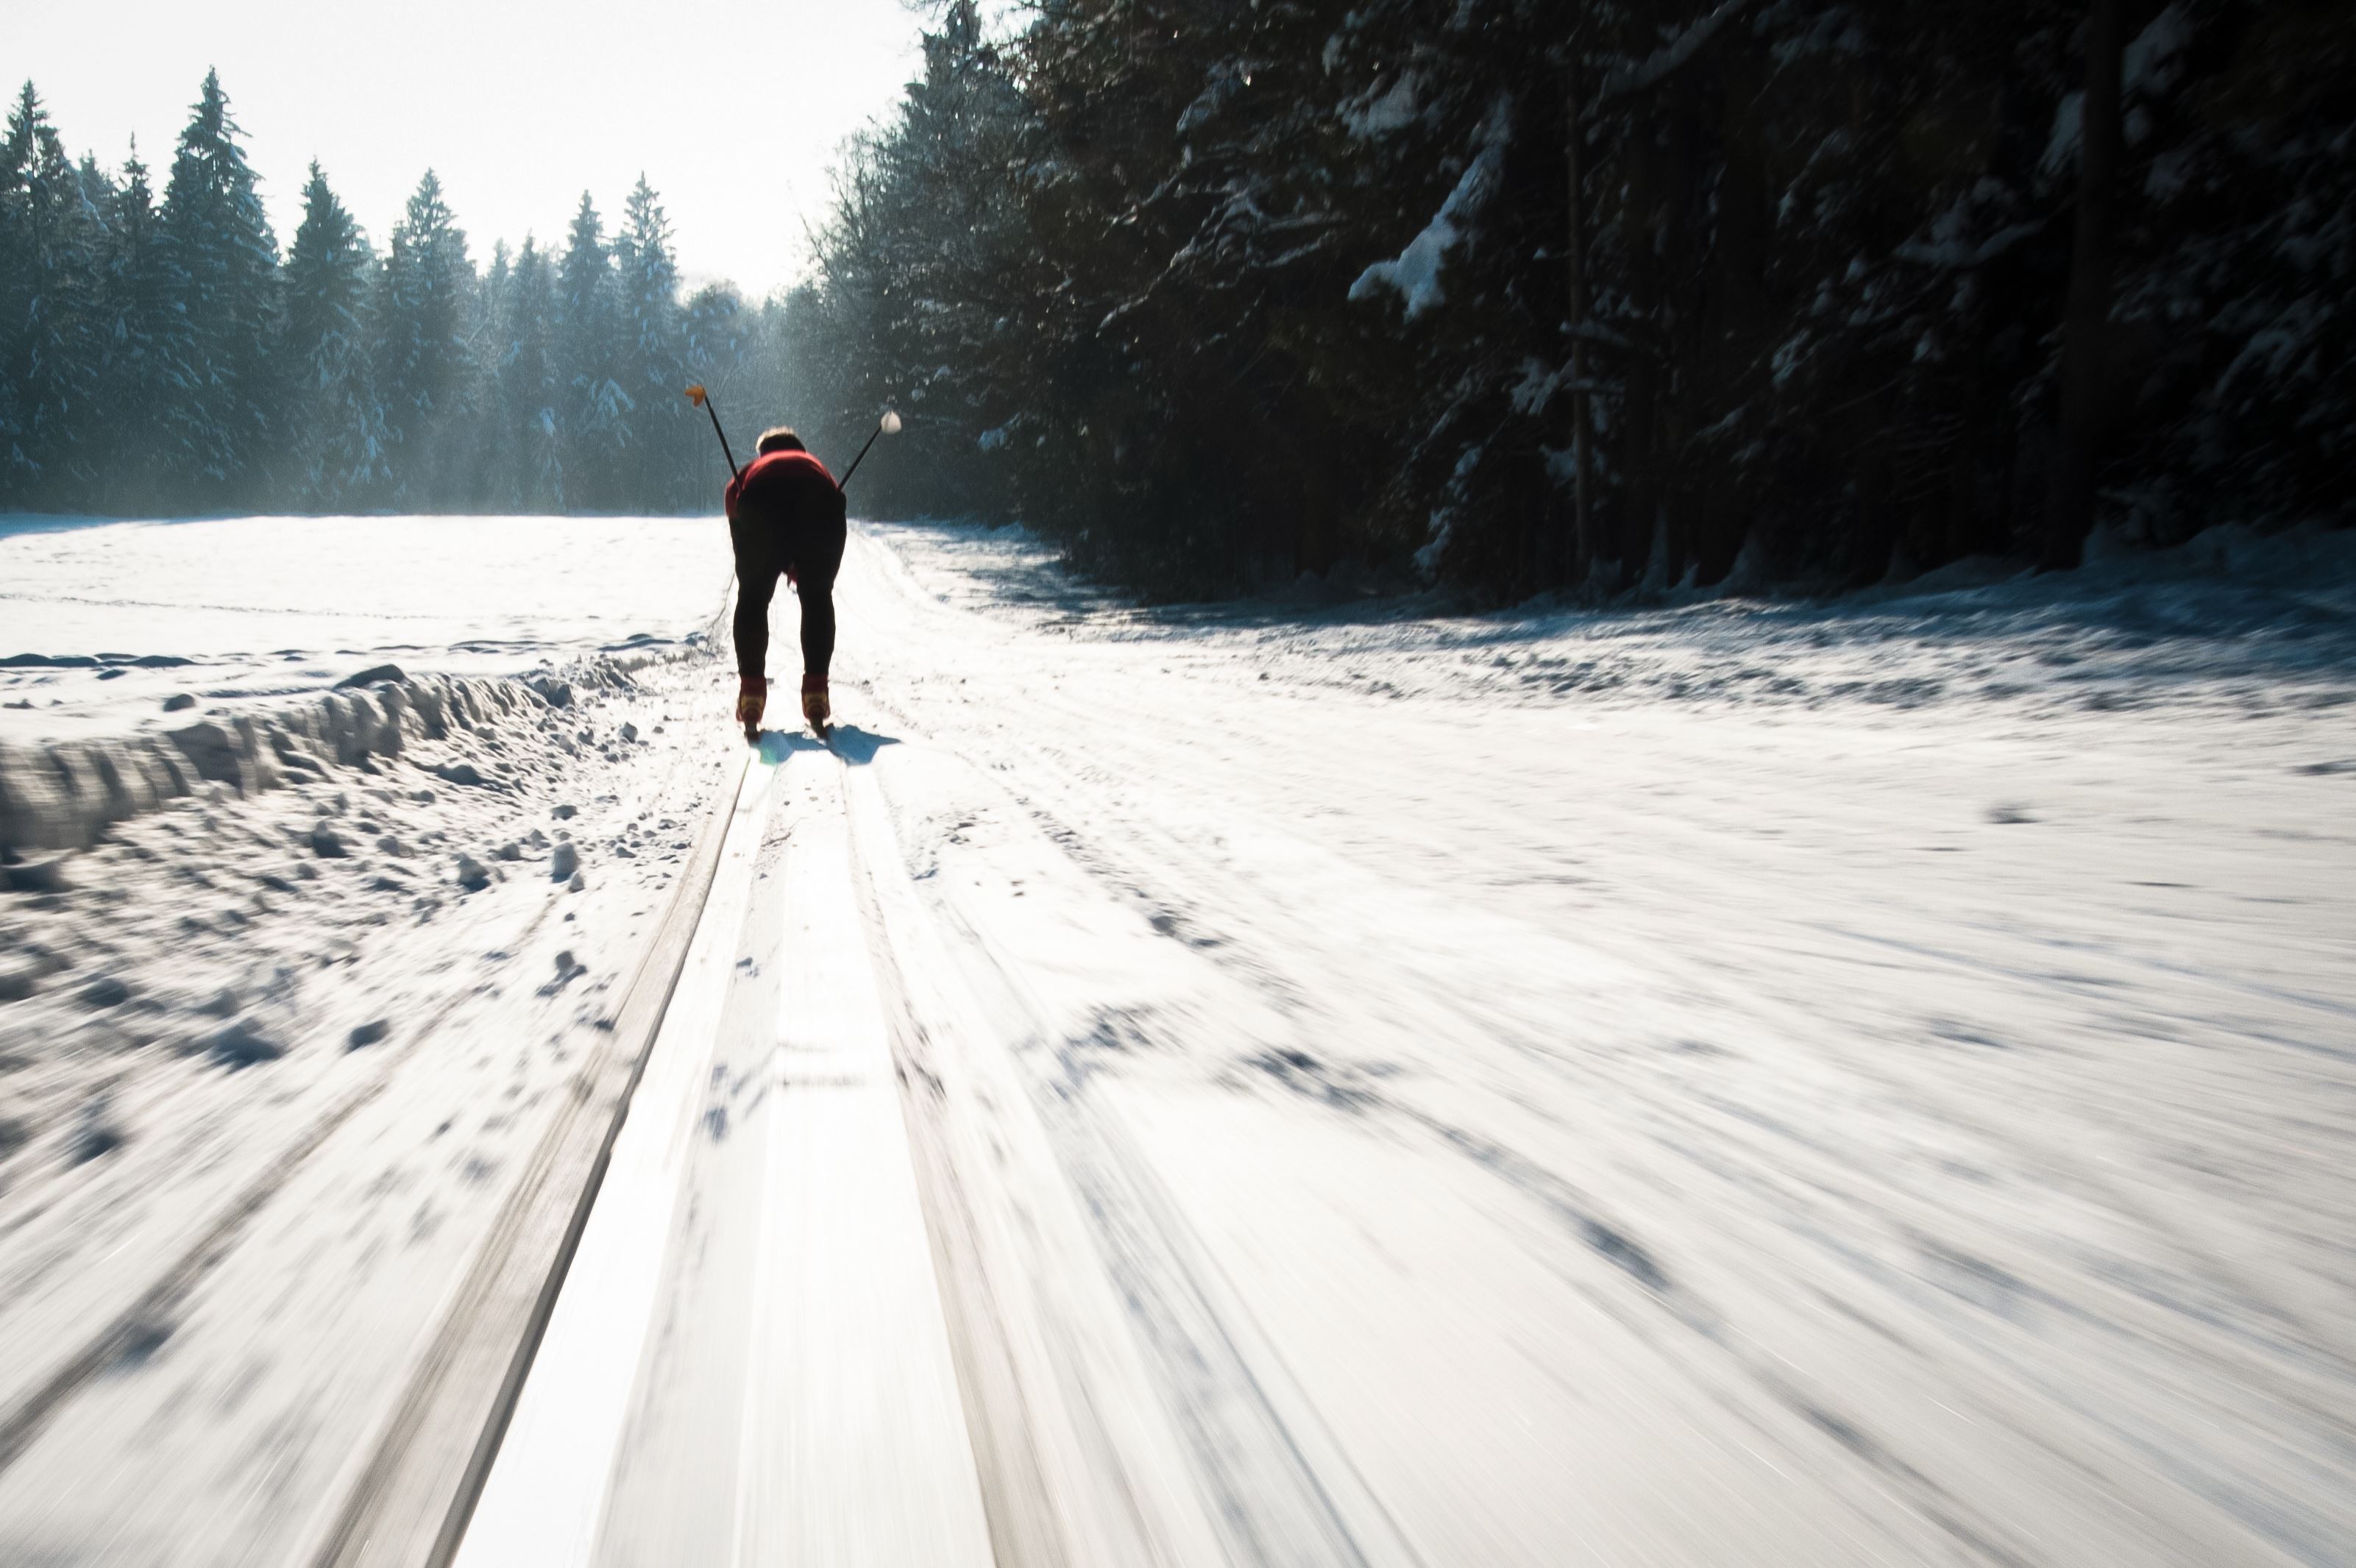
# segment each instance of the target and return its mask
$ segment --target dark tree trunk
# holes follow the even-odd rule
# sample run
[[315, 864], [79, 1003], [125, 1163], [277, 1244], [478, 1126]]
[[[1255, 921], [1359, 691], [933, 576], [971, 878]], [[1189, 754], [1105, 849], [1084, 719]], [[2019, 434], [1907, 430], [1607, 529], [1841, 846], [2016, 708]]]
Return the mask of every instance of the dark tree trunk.
[[2078, 565], [2094, 518], [2099, 450], [2104, 432], [2104, 342], [2112, 300], [2114, 266], [2113, 199], [2116, 168], [2121, 156], [2122, 0], [2091, 0], [2085, 34], [2087, 61], [2079, 156], [2079, 185], [2072, 271], [2063, 329], [2059, 440], [2051, 476], [2040, 564], [2051, 570]]
[[1699, 237], [1697, 126], [1687, 81], [1661, 94], [1665, 120], [1665, 175], [1659, 209], [1659, 265], [1665, 276], [1657, 319], [1670, 358], [1655, 417], [1655, 451], [1666, 546], [1665, 560], [1667, 585], [1678, 585], [1697, 558], [1697, 487], [1688, 467], [1698, 392], [1696, 373], [1702, 361], [1695, 261]]
[[1629, 250], [1627, 299], [1633, 326], [1647, 350], [1629, 355], [1618, 435], [1618, 463], [1622, 477], [1621, 519], [1614, 557], [1631, 578], [1641, 578], [1647, 568], [1661, 509], [1660, 474], [1655, 454], [1665, 365], [1654, 349], [1665, 340], [1659, 330], [1663, 295], [1659, 250], [1661, 159], [1656, 126], [1645, 118], [1633, 126], [1624, 156], [1626, 169], [1620, 194], [1624, 238]]
[[1574, 584], [1584, 578], [1589, 567], [1592, 544], [1589, 450], [1590, 422], [1588, 352], [1582, 333], [1588, 319], [1583, 188], [1584, 131], [1575, 56], [1566, 62], [1563, 80], [1568, 206], [1566, 263], [1570, 352], [1573, 483], [1573, 528], [1568, 574]]
[[[1713, 426], [1744, 407], [1758, 392], [1752, 368], [1774, 329], [1765, 323], [1763, 264], [1772, 229], [1774, 205], [1765, 157], [1765, 131], [1758, 117], [1759, 79], [1751, 59], [1728, 48], [1715, 59], [1714, 160], [1719, 170], [1705, 254], [1708, 282], [1705, 306], [1708, 359], [1698, 413], [1703, 423]], [[1699, 487], [1699, 581], [1706, 585], [1723, 581], [1742, 552], [1753, 497], [1726, 439], [1696, 455]]]

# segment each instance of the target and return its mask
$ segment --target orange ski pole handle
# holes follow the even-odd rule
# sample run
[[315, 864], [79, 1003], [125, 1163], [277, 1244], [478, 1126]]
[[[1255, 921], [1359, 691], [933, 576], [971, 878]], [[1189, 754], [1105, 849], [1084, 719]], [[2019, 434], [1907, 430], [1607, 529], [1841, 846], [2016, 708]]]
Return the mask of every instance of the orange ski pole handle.
[[731, 469], [733, 478], [741, 478], [741, 470], [735, 461], [705, 387], [699, 383], [685, 388], [685, 394], [693, 404], [703, 409], [707, 413]]

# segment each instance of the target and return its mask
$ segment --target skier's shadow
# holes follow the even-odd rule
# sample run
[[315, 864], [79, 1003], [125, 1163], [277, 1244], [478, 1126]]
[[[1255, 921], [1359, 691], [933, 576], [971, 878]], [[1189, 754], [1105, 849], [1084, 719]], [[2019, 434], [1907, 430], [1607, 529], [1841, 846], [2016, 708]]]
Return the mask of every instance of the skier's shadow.
[[872, 763], [878, 751], [885, 746], [902, 744], [897, 737], [867, 732], [855, 725], [844, 725], [835, 726], [832, 731], [831, 748], [850, 765], [862, 767]]
[[791, 732], [766, 729], [760, 732], [758, 746], [760, 759], [766, 765], [778, 765], [795, 752], [831, 752], [851, 766], [868, 766], [882, 747], [902, 743], [896, 737], [867, 732], [855, 725], [843, 725], [833, 727], [830, 742], [822, 742], [804, 732]]

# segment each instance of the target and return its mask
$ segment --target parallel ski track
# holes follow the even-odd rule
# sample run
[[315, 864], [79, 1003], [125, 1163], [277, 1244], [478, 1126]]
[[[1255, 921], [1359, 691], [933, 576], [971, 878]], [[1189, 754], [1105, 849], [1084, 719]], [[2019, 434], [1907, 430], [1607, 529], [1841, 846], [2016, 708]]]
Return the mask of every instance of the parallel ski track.
[[[1187, 766], [1186, 742], [1143, 725], [1108, 725], [1054, 688], [1027, 688], [1008, 721], [1024, 738], [1021, 785], [1006, 780], [1007, 796], [1109, 889], [1142, 897], [1179, 919], [1171, 935], [1232, 938], [1232, 931], [1195, 924], [1204, 909], [1248, 926], [1265, 912], [1258, 888], [1119, 798], [1124, 779], [1168, 775]], [[2321, 1317], [2281, 1312], [2256, 1347], [2207, 1335], [2115, 1280], [2090, 1278], [2083, 1285], [2115, 1331], [2140, 1337], [2190, 1367], [2222, 1357], [2241, 1379], [2308, 1416], [2344, 1444], [2351, 1428], [2322, 1393], [2301, 1387], [2282, 1365], [2286, 1351], [2341, 1381], [2350, 1374], [2345, 1341]], [[2017, 1348], [1977, 1348], [1977, 1353], [2008, 1376], [1968, 1388], [1972, 1412], [2025, 1445], [2082, 1463], [2083, 1451], [2163, 1466], [2166, 1458], [2131, 1428], [2063, 1402]], [[1659, 1297], [1697, 1336], [1695, 1348], [1811, 1420], [1822, 1408], [1849, 1430], [1871, 1430], [1871, 1422], [1814, 1391], [1804, 1402], [1769, 1349], [1736, 1328], [1682, 1281], [1676, 1295]], [[1826, 1169], [1824, 1184], [1926, 1235], [1944, 1235], [2022, 1278], [2037, 1278], [2040, 1266], [2013, 1236], [1975, 1214], [1952, 1212], [1873, 1181], [1877, 1173]], [[2008, 1125], [1974, 1122], [1971, 1130], [1994, 1144], [2067, 1164], [2071, 1176], [2145, 1220], [2191, 1272], [2233, 1289], [2240, 1283], [2224, 1251], [2163, 1215], [2102, 1171], [2100, 1155], [2029, 1145]], [[1770, 993], [1748, 999], [1756, 1015], [1782, 1025], [1788, 1037], [1863, 1079], [1899, 1093], [1924, 1094], [1932, 1085], [1921, 1065], [1826, 1040], [1794, 999]], [[1408, 1122], [1576, 1223], [1571, 1233], [1587, 1232], [1592, 1206], [1527, 1179], [1535, 1168], [1406, 1099], [1390, 1106]], [[1900, 1470], [1916, 1509], [1951, 1536], [1966, 1542], [2004, 1541], [2005, 1526], [1965, 1499], [1948, 1498], [1910, 1466]], [[1793, 1158], [1790, 1149], [1770, 1149], [1726, 1107], [1704, 1101], [1708, 1141], [1765, 1172]], [[1315, 974], [1279, 973], [1237, 950], [1250, 946], [1223, 939], [1219, 959], [1281, 997], [1292, 988], [1332, 995]], [[2249, 985], [2119, 952], [2115, 961], [2326, 1011], [2345, 1011], [2328, 999]], [[1645, 967], [1679, 975], [1694, 995], [1714, 995], [1713, 976], [1673, 952], [1644, 951]], [[885, 561], [877, 575], [921, 621], [949, 615]], [[1632, 832], [1705, 844], [1670, 818], [1635, 817], [1614, 811]], [[1626, 1291], [1595, 1291], [1592, 1299], [1632, 1324], [1646, 1316]], [[2106, 1149], [2109, 1130], [2085, 1122], [2077, 1151]], [[1607, 927], [1582, 934], [1600, 951], [1622, 953]], [[1540, 1050], [1526, 1055], [1551, 1073], [1569, 1065]], [[879, 696], [877, 705], [909, 725], [915, 716]], [[2076, 1455], [2053, 1441], [2060, 1430], [2085, 1447]], [[1057, 745], [1056, 736], [1087, 734], [1087, 748]], [[1642, 1084], [1622, 1084], [1616, 1091], [1647, 1103]], [[1927, 955], [1965, 967], [1976, 960], [1937, 951]], [[1698, 856], [1662, 854], [1660, 865], [1671, 868]], [[1865, 937], [1879, 945], [1905, 946], [1890, 937]], [[1083, 1121], [1078, 1095], [1066, 1113]]]
[[[77, 1393], [109, 1367], [163, 1332], [174, 1312], [232, 1252], [242, 1233], [328, 1139], [393, 1084], [407, 1063], [429, 1043], [474, 993], [462, 990], [446, 998], [402, 1043], [382, 1056], [377, 1072], [323, 1112], [220, 1210], [196, 1240], [164, 1268], [129, 1306], [108, 1321], [48, 1379], [0, 1414], [0, 1473], [22, 1457]], [[558, 908], [562, 890], [552, 887], [531, 916], [515, 929], [505, 944], [511, 950], [526, 945]]]
[[[334, 1525], [312, 1559], [321, 1568], [419, 1563], [439, 1568], [455, 1558], [521, 1391], [579, 1241], [710, 897], [727, 824], [751, 770], [749, 751], [717, 793], [704, 828], [616, 1011], [613, 1039], [573, 1079], [579, 1101], [548, 1130], [441, 1325], [348, 1493]], [[617, 1060], [627, 1066], [610, 1111], [598, 1120], [595, 1079]], [[525, 1240], [561, 1217], [563, 1223], [544, 1261], [535, 1259]], [[568, 1187], [562, 1175], [584, 1156], [583, 1138], [596, 1139], [581, 1180]], [[488, 1367], [501, 1374], [489, 1391], [467, 1384]], [[466, 1458], [453, 1474], [453, 1449], [462, 1446]]]
[[[1194, 1484], [1214, 1500], [1206, 1520], [1226, 1557], [1240, 1565], [1318, 1564], [1339, 1568], [1414, 1568], [1423, 1561], [1359, 1473], [1114, 1115], [1075, 1079], [1030, 1089], [1056, 1164], [1077, 1195], [1101, 1262], [1128, 1310], [1129, 1326], [1159, 1383], [1162, 1412], [1192, 1463]], [[929, 1056], [937, 1047], [904, 974], [880, 879], [906, 880], [882, 790], [839, 750], [851, 839], [853, 889], [886, 1003], [911, 1138], [972, 1432], [980, 1445], [992, 1431], [1013, 1438], [998, 1447], [999, 1484], [984, 1488], [996, 1538], [1029, 1546], [1022, 1561], [1065, 1562], [1070, 1549], [1053, 1520], [1008, 1519], [1042, 1492], [1023, 1409], [987, 1410], [988, 1402], [1009, 1397], [980, 1371], [991, 1348], [976, 1342], [1002, 1305], [958, 1298], [957, 1284], [978, 1278], [951, 1257], [973, 1244], [958, 1210], [951, 1151], [924, 1145], [928, 1120], [905, 1101], [925, 1086], [940, 1092]], [[1050, 1035], [1038, 1005], [985, 934], [911, 897], [900, 916], [940, 924], [947, 939], [982, 954], [1044, 1040]], [[953, 1033], [971, 1020], [932, 1019]], [[980, 1038], [978, 1049], [1004, 1049], [1002, 1041]]]

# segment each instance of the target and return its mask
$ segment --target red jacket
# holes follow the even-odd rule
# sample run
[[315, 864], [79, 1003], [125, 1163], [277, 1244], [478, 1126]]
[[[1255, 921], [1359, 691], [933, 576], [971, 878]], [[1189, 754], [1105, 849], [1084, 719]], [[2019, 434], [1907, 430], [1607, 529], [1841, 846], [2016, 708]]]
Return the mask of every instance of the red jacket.
[[759, 456], [727, 485], [724, 506], [730, 521], [738, 521], [740, 507], [763, 521], [784, 521], [790, 512], [809, 500], [821, 500], [839, 510], [841, 492], [826, 466], [808, 451], [782, 450]]

